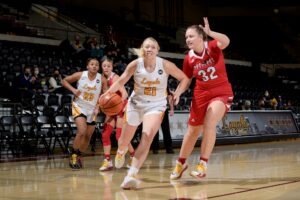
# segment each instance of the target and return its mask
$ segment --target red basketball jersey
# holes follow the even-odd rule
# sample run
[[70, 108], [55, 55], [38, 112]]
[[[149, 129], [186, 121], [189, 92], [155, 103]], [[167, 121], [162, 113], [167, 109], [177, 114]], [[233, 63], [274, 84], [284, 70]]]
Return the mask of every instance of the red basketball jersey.
[[189, 51], [184, 60], [183, 71], [189, 78], [196, 77], [196, 84], [195, 89], [207, 89], [216, 87], [220, 85], [228, 83], [228, 79], [226, 70], [225, 66], [224, 57], [221, 49], [217, 45], [216, 39], [211, 41], [203, 43], [205, 47], [201, 55], [197, 54], [192, 50]]

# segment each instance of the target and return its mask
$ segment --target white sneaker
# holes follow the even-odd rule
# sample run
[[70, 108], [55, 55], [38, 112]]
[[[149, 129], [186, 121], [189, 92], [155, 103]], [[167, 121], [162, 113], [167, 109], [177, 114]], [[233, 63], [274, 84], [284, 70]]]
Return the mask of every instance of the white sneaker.
[[172, 180], [175, 180], [181, 178], [181, 177], [183, 173], [188, 167], [186, 163], [182, 165], [182, 163], [178, 161], [176, 161], [176, 165], [173, 171], [170, 176], [171, 181]]
[[207, 164], [206, 162], [201, 160], [197, 165], [196, 168], [196, 170], [190, 172], [190, 175], [196, 178], [200, 179], [205, 177], [206, 175], [207, 168]]
[[98, 169], [101, 171], [109, 171], [113, 169], [113, 165], [111, 160], [104, 159], [104, 160], [100, 168]]
[[138, 186], [140, 182], [139, 180], [132, 175], [133, 176], [129, 176], [127, 175], [124, 179], [124, 180], [121, 185], [121, 188], [125, 190], [136, 189]]
[[128, 149], [127, 147], [123, 152], [121, 155], [119, 152], [119, 150], [117, 150], [117, 153], [115, 157], [115, 167], [118, 169], [122, 168], [125, 162], [125, 156]]

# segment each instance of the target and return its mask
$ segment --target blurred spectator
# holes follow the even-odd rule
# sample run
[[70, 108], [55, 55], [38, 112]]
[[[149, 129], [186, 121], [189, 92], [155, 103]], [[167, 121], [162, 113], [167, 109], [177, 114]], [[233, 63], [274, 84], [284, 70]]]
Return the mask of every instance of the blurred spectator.
[[41, 83], [41, 77], [39, 73], [39, 69], [38, 66], [34, 66], [33, 70], [32, 71], [32, 77], [36, 78], [35, 79], [32, 83], [33, 84], [33, 88], [34, 92], [39, 93], [41, 93], [43, 90]]
[[101, 60], [104, 55], [104, 50], [100, 45], [96, 37], [93, 37], [92, 39], [91, 46], [91, 50], [90, 54], [92, 58], [98, 58], [96, 59]]
[[249, 100], [245, 100], [243, 106], [242, 105], [242, 110], [251, 110], [251, 101]]
[[111, 48], [115, 48], [117, 47], [117, 43], [115, 39], [115, 34], [114, 29], [112, 25], [109, 25], [107, 28], [106, 36], [107, 46], [109, 46]]
[[125, 70], [126, 66], [127, 65], [123, 63], [122, 60], [120, 60], [114, 63], [114, 72], [118, 74], [119, 75], [121, 75]]
[[283, 110], [284, 109], [284, 105], [281, 95], [279, 95], [277, 99], [278, 104], [277, 108], [280, 110]]
[[48, 90], [47, 77], [41, 77], [41, 82], [42, 92], [44, 93], [48, 93], [49, 91]]
[[271, 98], [269, 93], [267, 89], [264, 93], [263, 98], [265, 106], [265, 108], [271, 108]]
[[71, 45], [75, 51], [75, 53], [79, 53], [84, 50], [84, 48], [80, 40], [80, 36], [78, 35], [76, 35], [73, 42], [72, 41]]
[[273, 110], [277, 110], [278, 102], [276, 98], [274, 96], [271, 100], [271, 109]]
[[258, 102], [258, 109], [261, 110], [265, 110], [265, 104], [264, 97], [263, 97], [259, 99]]
[[48, 84], [49, 82], [49, 92], [58, 93], [63, 93], [64, 89], [62, 87], [61, 83], [62, 79], [62, 75], [60, 73], [58, 69], [55, 69], [52, 75], [49, 79]]
[[296, 110], [295, 109], [292, 104], [292, 101], [291, 100], [287, 100], [289, 101], [284, 105], [284, 109], [287, 110], [291, 110], [294, 114]]
[[25, 103], [29, 105], [32, 98], [34, 94], [34, 90], [33, 90], [36, 79], [35, 77], [31, 75], [31, 69], [29, 66], [25, 66], [23, 70], [23, 73], [18, 76], [17, 79], [17, 86], [19, 90], [19, 93], [21, 96], [20, 100]]

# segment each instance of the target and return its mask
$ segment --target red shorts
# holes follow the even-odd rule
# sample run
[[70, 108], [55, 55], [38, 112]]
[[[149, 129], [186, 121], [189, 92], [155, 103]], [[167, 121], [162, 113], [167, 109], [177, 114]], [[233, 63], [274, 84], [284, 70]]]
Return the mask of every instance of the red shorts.
[[194, 94], [192, 100], [190, 112], [189, 121], [188, 120], [189, 125], [196, 126], [201, 125], [203, 124], [207, 109], [210, 103], [217, 100], [221, 101], [225, 104], [226, 108], [226, 112], [225, 113], [229, 110], [233, 100], [233, 94], [232, 89], [230, 83], [229, 85], [221, 86], [216, 87], [205, 90], [197, 89], [194, 90]]

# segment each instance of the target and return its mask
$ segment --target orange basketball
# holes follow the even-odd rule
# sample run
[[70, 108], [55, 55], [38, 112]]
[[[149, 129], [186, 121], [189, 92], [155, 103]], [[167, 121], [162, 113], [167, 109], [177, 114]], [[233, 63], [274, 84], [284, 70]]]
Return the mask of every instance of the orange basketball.
[[120, 113], [123, 108], [123, 104], [121, 96], [115, 93], [108, 93], [99, 100], [99, 106], [103, 113], [104, 113], [109, 116], [118, 115], [116, 114]]

